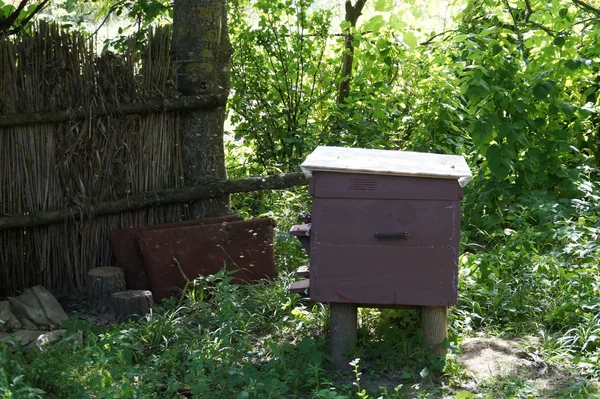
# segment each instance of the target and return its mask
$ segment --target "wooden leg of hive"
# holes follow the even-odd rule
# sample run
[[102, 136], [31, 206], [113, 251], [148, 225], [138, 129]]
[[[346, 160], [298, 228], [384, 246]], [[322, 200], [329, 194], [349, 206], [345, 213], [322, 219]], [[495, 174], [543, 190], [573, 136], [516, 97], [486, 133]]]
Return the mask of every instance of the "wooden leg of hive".
[[437, 356], [444, 357], [447, 351], [443, 344], [447, 337], [447, 307], [421, 307], [420, 311], [421, 323], [424, 341], [424, 343], [430, 347]]
[[349, 364], [351, 360], [350, 355], [356, 348], [357, 338], [357, 308], [356, 304], [330, 303], [330, 333], [332, 357], [334, 370], [340, 372], [350, 372], [352, 369]]

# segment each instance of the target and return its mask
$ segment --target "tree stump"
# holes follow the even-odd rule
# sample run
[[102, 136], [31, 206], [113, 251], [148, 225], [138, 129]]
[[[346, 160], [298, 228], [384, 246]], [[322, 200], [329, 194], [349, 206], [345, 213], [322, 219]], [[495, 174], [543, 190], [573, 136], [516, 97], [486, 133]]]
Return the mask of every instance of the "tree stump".
[[87, 294], [88, 310], [100, 313], [105, 313], [111, 309], [112, 294], [126, 289], [124, 274], [123, 269], [116, 267], [100, 267], [89, 270], [87, 277]]
[[352, 371], [350, 364], [350, 353], [355, 350], [357, 341], [357, 304], [335, 303], [330, 303], [330, 328], [331, 350], [334, 370], [340, 372], [346, 373]]
[[116, 320], [120, 322], [131, 319], [136, 320], [141, 316], [148, 314], [153, 304], [153, 297], [151, 291], [145, 290], [125, 290], [127, 291], [117, 292], [112, 295], [113, 299], [113, 308]]
[[443, 344], [447, 337], [447, 307], [421, 307], [420, 312], [421, 324], [423, 335], [424, 343], [430, 347], [436, 356], [445, 357], [447, 350]]

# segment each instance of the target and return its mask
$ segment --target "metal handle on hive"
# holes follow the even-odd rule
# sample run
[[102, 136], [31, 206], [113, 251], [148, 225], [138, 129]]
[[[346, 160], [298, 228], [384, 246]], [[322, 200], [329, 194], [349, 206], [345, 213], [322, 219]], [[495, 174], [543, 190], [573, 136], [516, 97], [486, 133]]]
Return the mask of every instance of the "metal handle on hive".
[[409, 234], [408, 232], [390, 233], [381, 233], [375, 232], [374, 235], [376, 238], [385, 239], [405, 239], [409, 238]]

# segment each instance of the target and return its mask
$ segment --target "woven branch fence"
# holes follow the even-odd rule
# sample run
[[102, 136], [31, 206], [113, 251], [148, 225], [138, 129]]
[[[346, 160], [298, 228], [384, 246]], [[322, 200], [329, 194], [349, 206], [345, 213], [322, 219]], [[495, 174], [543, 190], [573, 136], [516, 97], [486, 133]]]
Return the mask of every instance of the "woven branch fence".
[[[0, 127], [0, 217], [25, 215], [47, 210], [66, 209], [75, 214], [85, 214], [95, 203], [122, 199], [132, 194], [164, 189], [174, 189], [182, 186], [182, 170], [176, 113], [158, 112], [147, 114], [130, 114], [98, 113], [99, 109], [113, 109], [177, 95], [176, 72], [169, 56], [170, 32], [166, 29], [159, 29], [149, 33], [147, 49], [144, 54], [135, 53], [133, 43], [130, 51], [118, 56], [110, 53], [97, 57], [93, 42], [80, 34], [67, 32], [54, 25], [40, 24], [33, 34], [13, 39], [0, 39], [0, 115], [74, 112], [79, 118], [56, 123], [18, 124]], [[109, 231], [129, 226], [186, 220], [185, 208], [179, 203], [93, 218], [74, 218], [63, 223], [36, 227], [0, 230], [0, 298], [39, 283], [52, 290], [81, 290], [84, 286], [86, 273], [91, 268], [112, 263], [112, 255], [106, 240]], [[87, 118], [81, 118], [81, 113], [92, 108]]]

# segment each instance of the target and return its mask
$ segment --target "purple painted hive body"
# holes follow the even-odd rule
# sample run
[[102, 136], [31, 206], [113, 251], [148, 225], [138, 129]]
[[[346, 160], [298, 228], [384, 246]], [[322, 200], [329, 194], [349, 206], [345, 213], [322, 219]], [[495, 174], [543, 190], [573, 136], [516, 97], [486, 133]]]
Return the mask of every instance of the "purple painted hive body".
[[[312, 174], [310, 190], [313, 199], [310, 238], [310, 282], [309, 295], [311, 300], [323, 302], [354, 303], [366, 306], [447, 306], [457, 303], [458, 262], [460, 235], [461, 202], [463, 191], [456, 178], [417, 175], [411, 176], [393, 174], [357, 173], [353, 167], [346, 170], [305, 166]], [[353, 149], [340, 149], [344, 154]]]

